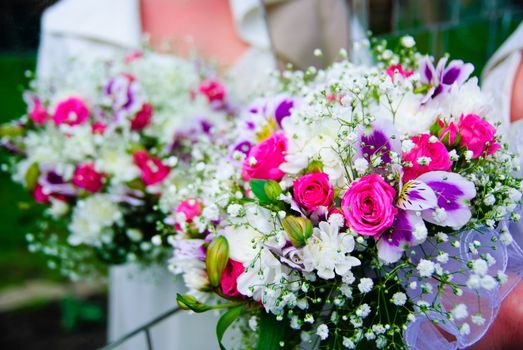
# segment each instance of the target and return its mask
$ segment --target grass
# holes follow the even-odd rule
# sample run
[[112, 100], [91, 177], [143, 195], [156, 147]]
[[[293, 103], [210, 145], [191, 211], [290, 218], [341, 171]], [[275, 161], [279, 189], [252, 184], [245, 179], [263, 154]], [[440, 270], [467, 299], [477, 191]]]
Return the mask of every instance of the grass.
[[[34, 215], [20, 207], [20, 203], [32, 200], [22, 187], [12, 182], [9, 175], [5, 173], [0, 173], [0, 277], [0, 290], [13, 285], [19, 284], [28, 279], [37, 278], [56, 280], [60, 278], [57, 274], [47, 268], [46, 261], [42, 256], [30, 253], [27, 249], [25, 238], [25, 234], [34, 230]], [[22, 92], [27, 84], [26, 71], [35, 69], [35, 54], [2, 54], [0, 58], [0, 123], [6, 122], [19, 117], [24, 113], [25, 107], [22, 97]], [[5, 159], [5, 154], [1, 154], [0, 161]]]

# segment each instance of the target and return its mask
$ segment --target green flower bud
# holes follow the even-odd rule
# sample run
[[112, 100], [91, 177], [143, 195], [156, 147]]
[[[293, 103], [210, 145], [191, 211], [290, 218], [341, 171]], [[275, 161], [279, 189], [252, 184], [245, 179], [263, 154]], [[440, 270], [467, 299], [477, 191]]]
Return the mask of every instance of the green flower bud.
[[212, 309], [212, 307], [200, 302], [194, 297], [190, 295], [187, 295], [183, 296], [179, 294], [177, 294], [177, 302], [180, 308], [184, 310], [191, 310], [197, 313], [200, 313], [205, 312]]
[[267, 197], [270, 201], [274, 201], [278, 199], [282, 192], [282, 191], [281, 187], [278, 182], [271, 180], [267, 180], [264, 186], [264, 191]]
[[217, 287], [220, 283], [221, 277], [225, 269], [229, 259], [229, 248], [227, 239], [223, 236], [219, 236], [213, 240], [209, 246], [207, 251], [206, 264], [207, 272], [211, 286]]
[[306, 173], [312, 173], [319, 172], [323, 172], [324, 168], [324, 166], [322, 162], [318, 160], [314, 160], [310, 162], [306, 170]]
[[283, 226], [291, 242], [295, 247], [299, 248], [305, 246], [307, 239], [311, 236], [313, 231], [313, 227], [312, 222], [308, 219], [302, 217], [288, 216], [283, 219]]
[[36, 187], [40, 174], [39, 165], [36, 163], [32, 163], [31, 165], [26, 172], [25, 176], [25, 180], [27, 189], [31, 191], [32, 190]]
[[24, 131], [23, 127], [11, 124], [2, 124], [4, 125], [0, 125], [0, 137], [5, 137], [12, 138], [24, 135]]

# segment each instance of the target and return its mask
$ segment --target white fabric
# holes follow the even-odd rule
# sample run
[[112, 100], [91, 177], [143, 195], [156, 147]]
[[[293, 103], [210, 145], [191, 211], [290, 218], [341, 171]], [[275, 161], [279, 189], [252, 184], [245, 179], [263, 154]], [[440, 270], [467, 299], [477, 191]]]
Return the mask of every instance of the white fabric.
[[260, 0], [230, 0], [230, 4], [235, 23], [239, 36], [247, 43], [255, 48], [270, 50], [270, 39], [263, 12], [264, 11]]
[[45, 10], [41, 22], [41, 34], [37, 65], [37, 74], [44, 78], [53, 74], [64, 74], [67, 70], [68, 62], [72, 59], [90, 60], [102, 57], [108, 57], [119, 51], [138, 47], [140, 43], [141, 29], [139, 0], [63, 0]]
[[502, 123], [502, 127], [500, 131], [504, 134], [509, 136], [513, 147], [523, 148], [523, 140], [519, 137], [523, 132], [523, 121], [519, 121], [511, 124], [511, 109], [512, 89], [515, 75], [518, 67], [522, 60], [521, 50], [523, 50], [523, 22], [516, 30], [494, 54], [487, 64], [483, 72], [482, 83], [483, 90], [492, 96], [493, 109], [490, 114], [491, 119]]
[[[62, 0], [45, 11], [42, 20], [42, 33], [38, 55], [37, 74], [44, 78], [56, 74], [66, 74], [69, 60], [89, 60], [101, 57], [109, 57], [120, 51], [124, 51], [139, 47], [142, 32], [139, 0]], [[162, 267], [139, 272], [133, 264], [111, 268], [109, 294], [109, 340], [115, 340], [176, 305], [176, 293], [184, 293], [181, 277], [176, 279]], [[237, 28], [242, 39], [252, 46], [229, 72], [229, 76], [234, 83], [232, 95], [246, 95], [261, 82], [266, 71], [276, 66], [269, 50], [270, 44], [259, 0], [231, 0], [231, 6]], [[216, 316], [211, 312], [200, 315], [179, 314], [151, 329], [155, 349], [178, 349], [205, 350], [218, 348], [215, 333]], [[118, 350], [142, 350], [146, 348], [144, 336], [140, 336], [119, 346]]]

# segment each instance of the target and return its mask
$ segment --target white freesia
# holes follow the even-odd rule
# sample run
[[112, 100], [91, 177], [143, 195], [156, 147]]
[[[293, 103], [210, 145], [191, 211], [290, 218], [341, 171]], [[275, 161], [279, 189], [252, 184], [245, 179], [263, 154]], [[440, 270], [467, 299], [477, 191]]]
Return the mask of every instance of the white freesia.
[[350, 255], [354, 249], [355, 243], [354, 238], [346, 233], [339, 233], [339, 226], [335, 224], [331, 224], [327, 222], [320, 222], [318, 228], [314, 228], [314, 232], [308, 240], [306, 245], [302, 251], [302, 257], [306, 270], [316, 270], [319, 277], [326, 279], [330, 279], [334, 278], [336, 274], [343, 277], [353, 266], [357, 266], [361, 264], [360, 260]]

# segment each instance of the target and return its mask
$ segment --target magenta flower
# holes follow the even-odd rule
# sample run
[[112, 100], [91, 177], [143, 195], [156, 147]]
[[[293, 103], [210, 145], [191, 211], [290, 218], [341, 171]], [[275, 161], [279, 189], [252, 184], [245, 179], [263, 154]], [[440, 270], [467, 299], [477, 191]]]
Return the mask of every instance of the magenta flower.
[[46, 109], [38, 97], [28, 93], [24, 94], [24, 99], [28, 106], [28, 114], [31, 120], [37, 125], [41, 125], [50, 119], [50, 116]]
[[332, 203], [334, 194], [334, 190], [332, 186], [329, 182], [329, 176], [325, 173], [312, 173], [303, 176], [294, 181], [293, 186], [293, 195], [298, 204], [308, 212], [310, 212], [322, 206], [325, 207], [329, 207]]
[[278, 181], [282, 179], [284, 175], [284, 172], [278, 168], [285, 160], [285, 154], [287, 150], [287, 141], [283, 133], [274, 133], [271, 137], [260, 143], [252, 147], [249, 152], [243, 163], [242, 170], [242, 175], [245, 180], [256, 179], [273, 180]]
[[403, 178], [405, 182], [416, 178], [422, 174], [430, 171], [441, 170], [447, 171], [451, 169], [452, 165], [448, 151], [445, 145], [435, 137], [434, 137], [429, 134], [420, 134], [420, 135], [412, 137], [411, 140], [416, 146], [408, 152], [403, 152], [402, 157], [403, 161], [411, 163], [411, 165], [403, 168], [404, 175]]
[[453, 145], [456, 140], [457, 135], [458, 137], [459, 131], [458, 126], [453, 122], [446, 123], [441, 120], [438, 120], [438, 123], [441, 128], [441, 130], [439, 134], [439, 138], [441, 141], [449, 146]]
[[72, 178], [72, 182], [76, 187], [84, 189], [92, 193], [98, 192], [103, 186], [103, 181], [104, 175], [96, 171], [92, 163], [88, 163], [86, 164], [80, 165], [76, 168]]
[[103, 135], [104, 134], [107, 127], [108, 126], [103, 123], [99, 122], [95, 122], [97, 123], [92, 124], [91, 129], [92, 133], [95, 134]]
[[477, 158], [485, 154], [490, 155], [497, 151], [502, 147], [495, 140], [496, 128], [485, 120], [474, 114], [470, 114], [466, 116], [461, 116], [458, 125], [461, 137], [461, 145], [473, 152], [472, 158]]
[[149, 125], [153, 115], [153, 109], [152, 105], [148, 103], [144, 103], [141, 109], [137, 113], [133, 120], [131, 122], [131, 129], [136, 131], [137, 130], [141, 130], [148, 126]]
[[394, 204], [394, 198], [397, 192], [379, 175], [375, 174], [371, 174], [353, 182], [345, 194], [342, 200], [342, 209], [348, 226], [361, 235], [377, 237], [387, 229], [392, 226], [394, 219], [398, 211]]
[[393, 82], [395, 81], [395, 75], [398, 74], [403, 78], [407, 78], [413, 75], [414, 72], [412, 70], [406, 71], [403, 68], [401, 64], [395, 64], [397, 65], [392, 65], [386, 69], [386, 74], [390, 77]]
[[184, 201], [183, 201], [178, 205], [176, 209], [176, 213], [182, 213], [185, 215], [185, 219], [187, 223], [191, 223], [194, 218], [200, 215], [201, 215], [203, 205], [197, 200], [193, 198], [190, 198]]
[[245, 268], [243, 264], [239, 262], [230, 258], [221, 277], [220, 283], [220, 287], [224, 295], [229, 297], [236, 298], [241, 298], [242, 294], [238, 291], [237, 286], [237, 280], [240, 275], [245, 272]]
[[199, 92], [205, 95], [210, 103], [219, 102], [224, 102], [226, 95], [226, 89], [221, 83], [216, 80], [207, 79], [202, 82], [199, 87]]
[[148, 186], [157, 184], [163, 181], [168, 175], [170, 171], [169, 167], [163, 164], [159, 159], [148, 154], [147, 151], [138, 151], [133, 154], [135, 164], [140, 168], [141, 173], [141, 177], [144, 183]]
[[53, 121], [58, 125], [63, 124], [67, 124], [71, 126], [79, 125], [83, 124], [88, 121], [90, 112], [87, 106], [84, 101], [79, 98], [75, 97], [70, 97], [66, 99], [59, 102], [57, 106], [53, 115]]

